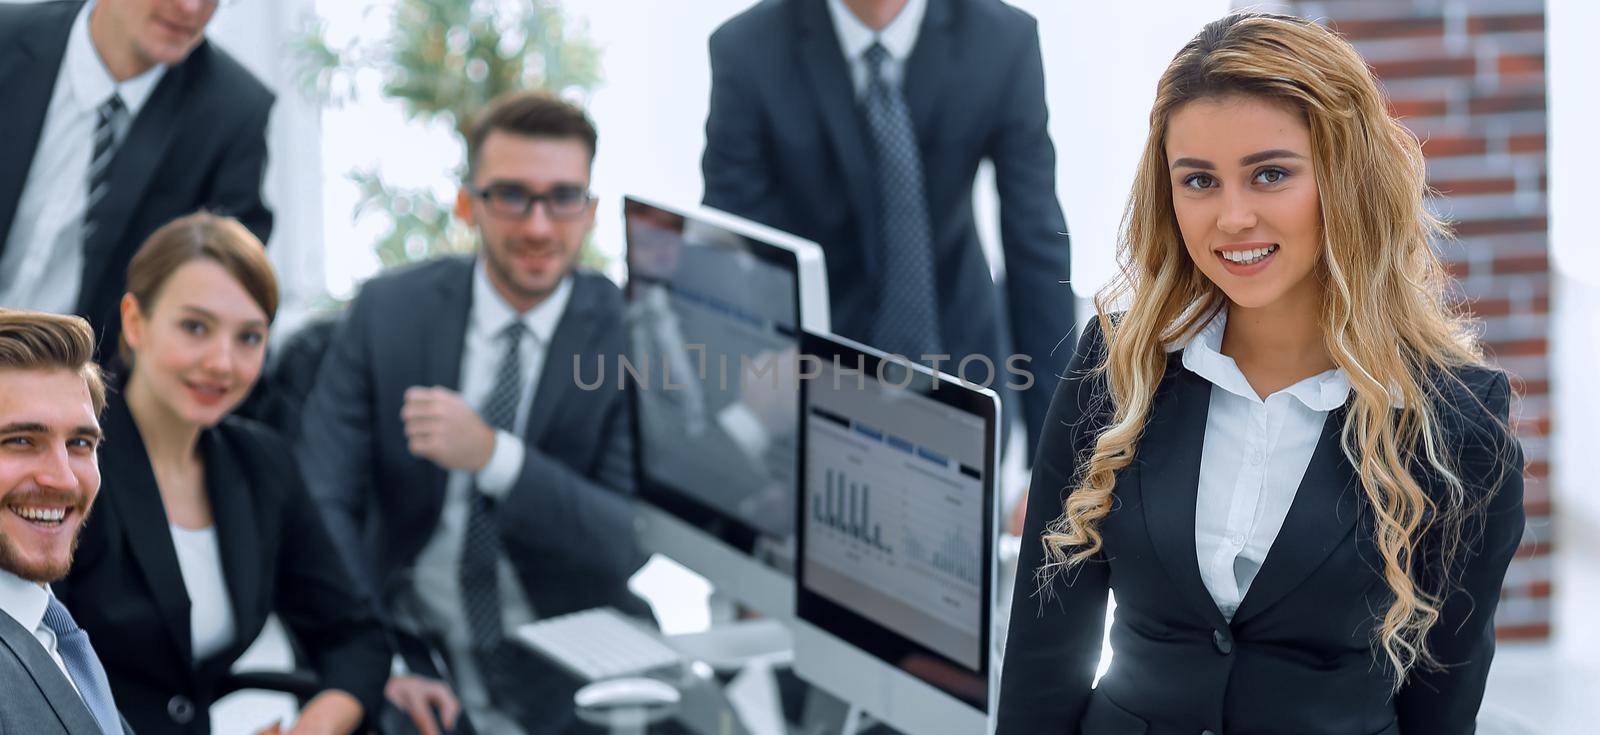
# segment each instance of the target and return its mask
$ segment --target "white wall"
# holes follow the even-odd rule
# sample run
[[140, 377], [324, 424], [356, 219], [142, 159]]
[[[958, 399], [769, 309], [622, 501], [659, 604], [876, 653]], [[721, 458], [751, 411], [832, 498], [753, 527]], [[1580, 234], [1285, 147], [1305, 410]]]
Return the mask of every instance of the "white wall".
[[1600, 496], [1591, 484], [1600, 474], [1600, 443], [1600, 382], [1593, 377], [1600, 360], [1600, 248], [1596, 247], [1595, 204], [1600, 195], [1594, 172], [1600, 169], [1600, 150], [1594, 146], [1594, 121], [1600, 118], [1600, 87], [1593, 78], [1600, 67], [1600, 47], [1593, 42], [1592, 29], [1600, 26], [1600, 5], [1589, 0], [1547, 0], [1551, 249], [1553, 273], [1552, 365], [1556, 539], [1554, 628], [1558, 647], [1567, 657], [1592, 661], [1600, 654], [1600, 632], [1593, 624], [1600, 601]]

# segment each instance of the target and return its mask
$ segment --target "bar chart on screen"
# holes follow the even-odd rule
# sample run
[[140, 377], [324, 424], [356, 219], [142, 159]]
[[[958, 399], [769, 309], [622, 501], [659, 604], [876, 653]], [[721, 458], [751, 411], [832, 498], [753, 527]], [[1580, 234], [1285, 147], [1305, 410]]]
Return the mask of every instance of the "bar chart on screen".
[[832, 460], [807, 478], [808, 532], [827, 542], [814, 545], [816, 562], [910, 601], [922, 612], [954, 625], [972, 624], [980, 617], [981, 553], [974, 529], [982, 527], [981, 484], [954, 462], [931, 449], [924, 449], [875, 427], [826, 423], [823, 430], [812, 433], [812, 453]]

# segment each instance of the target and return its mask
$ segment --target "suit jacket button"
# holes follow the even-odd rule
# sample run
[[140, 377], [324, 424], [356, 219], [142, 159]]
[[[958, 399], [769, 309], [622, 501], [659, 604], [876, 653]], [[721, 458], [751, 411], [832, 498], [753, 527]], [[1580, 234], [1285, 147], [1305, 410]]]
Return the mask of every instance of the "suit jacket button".
[[1213, 640], [1215, 647], [1220, 654], [1225, 655], [1229, 655], [1233, 649], [1233, 645], [1230, 636], [1224, 630], [1219, 629], [1214, 631]]
[[167, 704], [167, 712], [174, 722], [181, 724], [187, 724], [192, 721], [195, 715], [195, 707], [189, 699], [180, 694], [171, 698]]

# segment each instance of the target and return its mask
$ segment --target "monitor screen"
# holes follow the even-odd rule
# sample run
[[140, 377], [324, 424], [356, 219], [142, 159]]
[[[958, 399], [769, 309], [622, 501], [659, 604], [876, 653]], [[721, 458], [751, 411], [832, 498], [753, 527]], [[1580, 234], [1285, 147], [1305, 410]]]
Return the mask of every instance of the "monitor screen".
[[979, 708], [985, 707], [992, 581], [994, 418], [993, 394], [967, 387], [807, 334], [805, 354], [820, 358], [805, 370], [799, 592], [799, 617]]
[[795, 253], [714, 218], [704, 218], [630, 197], [624, 204], [628, 270], [626, 319], [630, 337], [628, 373], [635, 390], [637, 454], [641, 497], [740, 550], [790, 574], [793, 562], [793, 508], [797, 469], [798, 393], [793, 370], [801, 325], [798, 268]]

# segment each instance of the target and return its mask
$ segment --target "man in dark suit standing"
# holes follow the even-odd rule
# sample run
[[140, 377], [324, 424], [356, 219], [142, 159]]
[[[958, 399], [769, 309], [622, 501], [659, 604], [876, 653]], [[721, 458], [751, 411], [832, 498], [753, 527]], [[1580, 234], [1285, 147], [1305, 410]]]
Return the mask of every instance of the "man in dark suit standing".
[[[439, 676], [415, 640], [427, 639], [445, 652], [454, 688], [479, 733], [562, 732], [572, 720], [574, 684], [507, 638], [519, 624], [605, 604], [648, 616], [648, 609], [627, 590], [627, 581], [645, 560], [635, 545], [630, 500], [633, 478], [628, 396], [613, 381], [592, 390], [595, 359], [614, 365], [627, 346], [621, 294], [604, 276], [574, 269], [583, 243], [593, 226], [595, 206], [588, 186], [597, 134], [582, 109], [541, 93], [513, 93], [497, 100], [472, 124], [467, 143], [468, 176], [459, 190], [455, 214], [480, 234], [478, 257], [445, 257], [379, 276], [366, 283], [335, 335], [305, 409], [300, 443], [303, 470], [358, 572], [377, 582], [412, 673]], [[390, 699], [413, 713], [441, 702], [418, 676], [391, 681]]]
[[[817, 241], [826, 253], [835, 331], [916, 360], [925, 354], [953, 356], [943, 369], [962, 369], [970, 381], [1019, 387], [1032, 447], [1067, 354], [1058, 349], [1074, 326], [1067, 229], [1055, 193], [1055, 153], [1048, 135], [1042, 65], [1035, 19], [997, 0], [766, 0], [722, 25], [710, 38], [712, 89], [703, 162], [705, 203]], [[983, 159], [993, 160], [1001, 203], [1001, 231], [1008, 288], [1003, 297], [995, 287], [973, 224], [973, 181]], [[987, 356], [992, 378], [979, 359], [960, 365], [966, 355]]]
[[76, 540], [101, 485], [96, 453], [102, 435], [97, 419], [106, 399], [98, 368], [92, 363], [93, 337], [88, 324], [77, 318], [0, 308], [0, 693], [0, 734], [121, 735], [127, 728], [118, 713], [106, 674], [87, 636], [47, 586], [69, 572]]
[[28, 4], [0, 4], [0, 156], [0, 304], [86, 316], [99, 335], [99, 356], [114, 355], [120, 329], [118, 311], [127, 265], [138, 246], [160, 225], [201, 208], [236, 217], [265, 243], [273, 221], [259, 194], [266, 161], [265, 130], [274, 96], [230, 56], [206, 42], [203, 33], [217, 6], [217, 0], [55, 0]]

